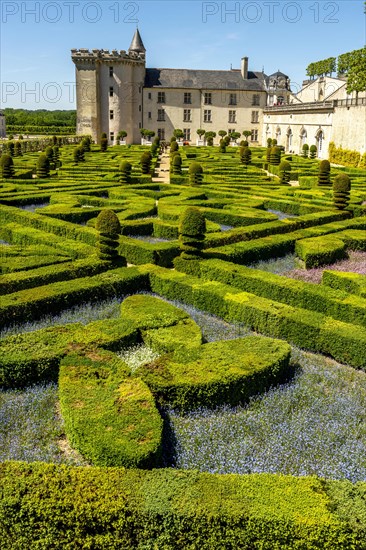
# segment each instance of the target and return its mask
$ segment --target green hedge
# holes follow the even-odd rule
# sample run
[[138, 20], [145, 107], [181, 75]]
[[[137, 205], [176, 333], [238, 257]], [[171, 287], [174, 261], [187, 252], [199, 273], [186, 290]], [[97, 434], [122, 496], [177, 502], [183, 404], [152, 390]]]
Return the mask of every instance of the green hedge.
[[152, 266], [146, 267], [142, 270], [149, 273], [151, 289], [155, 292], [170, 299], [174, 299], [187, 303], [232, 322], [242, 323], [260, 333], [276, 338], [282, 338], [302, 348], [330, 355], [339, 361], [353, 366], [357, 368], [366, 369], [366, 356], [364, 352], [366, 344], [366, 329], [359, 326], [345, 323], [319, 313], [287, 305], [238, 290], [218, 282], [203, 281], [198, 278]]
[[118, 251], [121, 256], [125, 257], [128, 263], [138, 265], [152, 263], [165, 267], [172, 267], [172, 261], [180, 252], [178, 243], [174, 242], [166, 242], [154, 243], [154, 244], [123, 236], [119, 240], [119, 246]]
[[336, 550], [364, 550], [366, 534], [365, 507], [365, 482], [353, 485], [349, 482], [320, 480], [314, 477], [275, 476], [270, 474], [234, 475], [222, 475], [165, 469], [149, 471], [113, 468], [77, 468], [39, 463], [31, 464], [8, 462], [0, 465], [1, 496], [0, 505], [0, 538], [3, 550], [13, 550], [27, 548], [69, 550], [83, 548], [122, 550], [132, 549], [191, 550], [198, 548], [205, 550], [273, 550], [277, 549]]
[[359, 274], [350, 272], [342, 272], [336, 271], [324, 270], [322, 276], [322, 284], [335, 289], [347, 292], [366, 298], [366, 275]]
[[[189, 273], [201, 277], [206, 280], [217, 281], [250, 293], [293, 306], [319, 312], [344, 322], [358, 324], [366, 327], [366, 301], [350, 295], [346, 292], [331, 289], [325, 286], [314, 284], [292, 279], [279, 275], [250, 268], [218, 260], [197, 261], [196, 273]], [[179, 269], [180, 265], [175, 265]]]
[[65, 423], [65, 427], [70, 443], [88, 460], [95, 466], [151, 467], [158, 464], [161, 455], [162, 429], [163, 423], [150, 390], [143, 381], [137, 378], [130, 379], [128, 366], [113, 353], [92, 348], [82, 353], [70, 353], [61, 361], [59, 380], [59, 389], [61, 410]]
[[172, 355], [165, 355], [151, 363], [140, 367], [136, 373], [144, 379], [160, 405], [186, 411], [202, 406], [211, 406], [226, 404], [236, 405], [248, 400], [250, 396], [263, 392], [271, 386], [284, 381], [290, 377], [291, 371], [289, 364], [291, 349], [287, 343], [262, 337], [253, 336], [248, 338], [209, 343], [201, 346], [189, 349], [181, 348]]
[[295, 248], [295, 252], [298, 257], [304, 261], [305, 268], [308, 269], [334, 263], [338, 260], [343, 259], [347, 257], [346, 250], [346, 244], [338, 236], [326, 235], [327, 236], [303, 239], [296, 242]]
[[119, 268], [95, 276], [53, 283], [32, 289], [22, 290], [18, 292], [6, 295], [2, 299], [0, 305], [0, 328], [38, 319], [51, 310], [54, 314], [84, 302], [102, 300], [124, 294], [133, 293], [140, 290], [148, 290], [148, 277], [143, 275], [133, 268]]

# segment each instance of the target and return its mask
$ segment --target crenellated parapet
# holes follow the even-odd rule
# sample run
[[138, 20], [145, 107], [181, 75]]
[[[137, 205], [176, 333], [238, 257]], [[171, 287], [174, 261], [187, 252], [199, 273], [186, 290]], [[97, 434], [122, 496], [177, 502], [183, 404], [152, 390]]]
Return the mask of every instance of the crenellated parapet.
[[91, 50], [83, 48], [78, 49], [72, 49], [71, 52], [72, 61], [75, 63], [86, 62], [91, 63], [100, 61], [107, 62], [119, 62], [128, 61], [138, 62], [145, 63], [145, 53], [141, 52], [121, 50], [113, 50], [111, 51], [103, 49], [93, 49]]

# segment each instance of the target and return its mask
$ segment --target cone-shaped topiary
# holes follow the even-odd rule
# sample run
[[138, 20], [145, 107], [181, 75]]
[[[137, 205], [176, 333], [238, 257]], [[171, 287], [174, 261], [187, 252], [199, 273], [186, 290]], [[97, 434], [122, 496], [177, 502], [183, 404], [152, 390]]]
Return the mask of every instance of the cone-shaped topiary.
[[240, 148], [240, 159], [242, 164], [246, 167], [251, 163], [251, 151], [249, 147], [248, 146], [244, 146]]
[[151, 157], [152, 159], [150, 152], [144, 152], [141, 156], [140, 161], [142, 174], [148, 174], [150, 173], [151, 161]]
[[333, 201], [336, 208], [342, 210], [346, 208], [349, 203], [351, 184], [350, 177], [346, 174], [339, 174], [334, 178], [333, 187]]
[[272, 145], [272, 140], [271, 138], [267, 138], [267, 146], [269, 149]]
[[79, 163], [77, 162], [82, 162], [85, 160], [84, 153], [84, 149], [82, 145], [79, 145], [74, 149], [73, 154], [74, 162]]
[[13, 141], [9, 141], [7, 145], [7, 150], [8, 154], [12, 157], [14, 157], [15, 153], [15, 145]]
[[310, 158], [312, 159], [316, 158], [317, 151], [317, 147], [315, 145], [311, 145], [310, 148]]
[[16, 141], [15, 143], [14, 156], [22, 156], [22, 142], [20, 141]]
[[203, 169], [201, 165], [196, 162], [192, 162], [189, 167], [189, 179], [190, 183], [194, 185], [202, 183], [203, 179]]
[[53, 148], [51, 146], [47, 146], [44, 152], [44, 153], [47, 157], [50, 163], [53, 163], [54, 160], [53, 155]]
[[302, 155], [304, 158], [308, 158], [309, 150], [309, 145], [305, 143], [304, 145], [303, 143], [302, 150]]
[[179, 234], [179, 240], [181, 252], [181, 258], [189, 260], [196, 260], [202, 257], [202, 253], [205, 236], [206, 226], [206, 220], [197, 207], [188, 207], [182, 214], [179, 221], [179, 226], [178, 230]]
[[276, 146], [278, 142], [277, 143], [277, 139], [272, 139], [272, 146]]
[[271, 146], [268, 146], [266, 150], [266, 161], [268, 165], [270, 162], [271, 150]]
[[281, 150], [279, 147], [275, 146], [273, 146], [272, 148], [271, 146], [270, 159], [270, 164], [273, 165], [278, 165], [280, 164], [281, 154]]
[[48, 157], [44, 153], [39, 156], [37, 163], [36, 171], [38, 179], [39, 178], [46, 178], [50, 176], [50, 163]]
[[116, 262], [121, 263], [118, 254], [119, 235], [121, 231], [121, 227], [118, 218], [113, 210], [106, 209], [101, 211], [96, 220], [96, 230], [99, 231], [99, 237], [97, 245], [98, 257], [102, 260], [112, 262]]
[[120, 169], [120, 175], [119, 182], [123, 184], [130, 183], [131, 179], [131, 177], [132, 165], [127, 161], [125, 160], [121, 162]]
[[12, 157], [8, 154], [3, 154], [0, 159], [1, 173], [3, 178], [13, 178], [15, 174], [14, 169], [14, 165]]
[[288, 161], [282, 160], [279, 166], [280, 183], [284, 185], [288, 184], [290, 180], [291, 165]]
[[223, 138], [226, 146], [229, 146], [230, 144], [230, 142], [231, 140], [229, 135], [228, 135]]
[[82, 140], [81, 145], [85, 153], [86, 152], [90, 152], [91, 148], [90, 146], [91, 144], [91, 140], [90, 136], [87, 136]]
[[174, 152], [178, 151], [179, 147], [179, 146], [176, 140], [175, 140], [171, 142], [170, 151], [170, 153], [174, 153]]
[[171, 159], [171, 170], [173, 174], [177, 175], [181, 175], [182, 173], [182, 168], [181, 170], [182, 163], [182, 159], [179, 153], [176, 153]]
[[331, 185], [330, 178], [330, 164], [328, 160], [322, 160], [320, 163], [319, 167], [318, 184], [320, 186], [329, 186]]
[[220, 153], [226, 153], [226, 145], [224, 139], [221, 139], [220, 142], [219, 147]]

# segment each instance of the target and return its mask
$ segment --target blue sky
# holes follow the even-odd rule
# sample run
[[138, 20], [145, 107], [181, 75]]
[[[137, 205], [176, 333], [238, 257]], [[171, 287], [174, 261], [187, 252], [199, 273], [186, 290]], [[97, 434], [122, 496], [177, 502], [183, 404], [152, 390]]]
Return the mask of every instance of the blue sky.
[[74, 92], [74, 67], [70, 57], [70, 48], [128, 49], [137, 24], [147, 50], [147, 67], [218, 69], [240, 68], [240, 57], [249, 56], [249, 70], [264, 70], [268, 75], [279, 69], [290, 77], [294, 91], [300, 88], [308, 63], [363, 47], [365, 40], [365, 16], [363, 12], [363, 0], [323, 1], [310, 0], [286, 1], [279, 0], [247, 1], [208, 1], [190, 0], [180, 1], [56, 0], [23, 1], [1, 0], [1, 51], [0, 64], [1, 86], [1, 107], [21, 107], [31, 109], [75, 109]]

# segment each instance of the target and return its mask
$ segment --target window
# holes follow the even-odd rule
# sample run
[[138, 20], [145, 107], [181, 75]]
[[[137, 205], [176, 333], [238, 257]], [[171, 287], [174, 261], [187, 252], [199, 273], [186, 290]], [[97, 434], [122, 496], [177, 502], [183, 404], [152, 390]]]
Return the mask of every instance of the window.
[[158, 136], [160, 140], [165, 140], [165, 129], [163, 129], [159, 128], [157, 131]]
[[165, 92], [158, 92], [158, 97], [157, 102], [160, 103], [165, 103]]
[[142, 127], [142, 123], [140, 121], [139, 123], [139, 129], [143, 128]]
[[151, 119], [152, 117], [152, 113], [150, 112], [148, 112], [148, 119]]
[[109, 76], [112, 77], [114, 76], [114, 71], [113, 66], [110, 66], [109, 69]]
[[184, 109], [184, 114], [183, 121], [186, 122], [191, 122], [191, 109]]
[[114, 93], [114, 90], [113, 86], [109, 88], [109, 96], [112, 97], [113, 97]]
[[139, 107], [139, 112], [141, 112], [142, 108], [140, 104]]
[[204, 104], [208, 104], [211, 105], [212, 103], [212, 93], [204, 93]]
[[148, 98], [150, 101], [152, 97], [151, 93], [148, 93]]
[[113, 142], [114, 140], [114, 132], [110, 132], [110, 141]]
[[212, 114], [211, 110], [204, 110], [204, 122], [212, 122], [211, 115]]
[[253, 94], [252, 99], [252, 105], [255, 106], [259, 106], [260, 104], [260, 95], [258, 94]]
[[139, 93], [140, 95], [142, 91], [142, 87], [140, 84], [139, 89]]
[[228, 130], [228, 134], [229, 136], [234, 132], [237, 130], [230, 128]]
[[234, 110], [229, 110], [229, 118], [228, 122], [231, 123], [236, 123], [236, 111]]
[[259, 111], [252, 111], [251, 116], [251, 122], [254, 123], [258, 123], [259, 121]]
[[251, 131], [251, 141], [257, 142], [258, 140], [258, 130], [256, 129]]
[[191, 139], [191, 129], [189, 128], [185, 128], [184, 130], [183, 128], [183, 132], [184, 136], [183, 137], [184, 141], [190, 141]]
[[114, 111], [112, 110], [109, 111], [109, 116], [110, 120], [113, 120], [114, 118]]
[[237, 94], [235, 93], [230, 93], [229, 100], [229, 105], [237, 105]]
[[185, 93], [184, 94], [184, 104], [191, 104], [191, 93], [189, 92]]
[[164, 109], [158, 109], [158, 116], [157, 120], [160, 121], [165, 121], [165, 113]]

